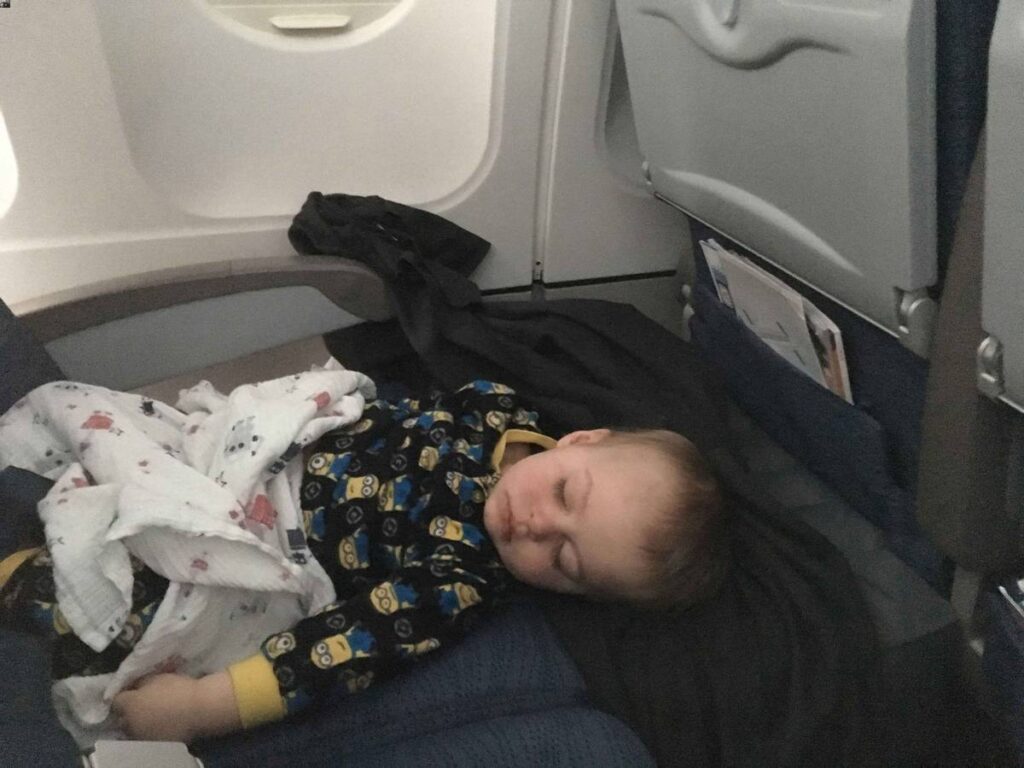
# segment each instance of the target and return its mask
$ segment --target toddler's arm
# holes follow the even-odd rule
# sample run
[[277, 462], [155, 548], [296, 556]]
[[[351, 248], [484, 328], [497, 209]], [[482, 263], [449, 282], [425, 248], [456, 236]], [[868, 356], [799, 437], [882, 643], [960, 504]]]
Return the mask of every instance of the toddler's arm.
[[120, 726], [131, 739], [190, 742], [196, 739], [220, 735], [239, 730], [242, 726], [231, 681], [227, 672], [220, 672], [197, 679], [175, 674], [161, 674], [146, 678], [133, 689], [122, 691], [113, 699], [112, 710], [120, 719]]

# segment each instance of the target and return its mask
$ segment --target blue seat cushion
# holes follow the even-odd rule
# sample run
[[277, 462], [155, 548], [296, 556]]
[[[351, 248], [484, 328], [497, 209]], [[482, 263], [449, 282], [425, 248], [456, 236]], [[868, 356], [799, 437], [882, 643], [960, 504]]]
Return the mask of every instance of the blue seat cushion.
[[492, 616], [460, 643], [412, 666], [407, 673], [381, 683], [353, 697], [342, 695], [315, 713], [291, 721], [197, 745], [195, 751], [210, 768], [301, 764], [308, 767], [344, 764], [348, 766], [412, 765], [423, 766], [518, 766], [523, 765], [639, 767], [655, 765], [636, 735], [619, 721], [588, 706], [583, 681], [536, 606], [521, 602]]
[[47, 650], [36, 637], [9, 630], [0, 630], [0, 678], [3, 682], [0, 713], [0, 763], [7, 768], [32, 768], [65, 766], [71, 768], [80, 764], [79, 751], [72, 737], [60, 726], [53, 709], [50, 696], [50, 668]]

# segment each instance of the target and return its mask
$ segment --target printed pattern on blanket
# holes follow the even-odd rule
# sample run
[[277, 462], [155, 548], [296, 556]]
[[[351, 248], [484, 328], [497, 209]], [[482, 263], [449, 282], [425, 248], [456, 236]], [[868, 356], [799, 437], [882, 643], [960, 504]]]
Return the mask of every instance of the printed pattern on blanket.
[[57, 480], [38, 508], [45, 527], [59, 611], [50, 613], [93, 651], [102, 652], [124, 635], [133, 611], [133, 556], [169, 583], [145, 633], [113, 674], [70, 678], [54, 688], [78, 721], [75, 736], [86, 745], [103, 732], [112, 696], [136, 678], [154, 671], [175, 671], [194, 676], [217, 670], [254, 652], [265, 637], [321, 609], [335, 598], [333, 586], [306, 546], [297, 499], [302, 474], [301, 449], [329, 430], [356, 421], [376, 389], [366, 376], [345, 370], [332, 360], [326, 368], [238, 388], [225, 397], [205, 381], [183, 393], [176, 409], [140, 396], [67, 382], [50, 383], [32, 391], [0, 419], [0, 465], [16, 465]]

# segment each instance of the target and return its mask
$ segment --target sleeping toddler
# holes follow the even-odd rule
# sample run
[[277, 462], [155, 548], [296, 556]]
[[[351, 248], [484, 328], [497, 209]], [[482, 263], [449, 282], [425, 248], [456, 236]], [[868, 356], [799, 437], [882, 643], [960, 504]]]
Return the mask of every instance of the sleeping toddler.
[[[601, 600], [619, 600], [656, 608], [696, 603], [714, 593], [727, 566], [724, 508], [716, 478], [692, 444], [680, 435], [662, 430], [625, 431], [604, 429], [572, 432], [555, 441], [540, 429], [537, 416], [508, 386], [478, 380], [456, 391], [422, 400], [370, 401], [356, 423], [327, 432], [304, 451], [305, 467], [298, 490], [303, 530], [309, 549], [334, 583], [337, 600], [289, 628], [265, 638], [256, 654], [199, 678], [168, 672], [148, 674], [114, 697], [111, 707], [124, 733], [135, 739], [191, 741], [279, 720], [323, 701], [336, 686], [355, 692], [394, 674], [414, 659], [453, 642], [489, 611], [510, 597], [518, 584]], [[132, 610], [119, 637], [99, 654], [71, 633], [56, 599], [49, 551], [45, 547], [12, 554], [0, 563], [0, 620], [52, 638], [55, 678], [113, 672], [138, 641], [166, 591], [169, 581], [133, 556]]]

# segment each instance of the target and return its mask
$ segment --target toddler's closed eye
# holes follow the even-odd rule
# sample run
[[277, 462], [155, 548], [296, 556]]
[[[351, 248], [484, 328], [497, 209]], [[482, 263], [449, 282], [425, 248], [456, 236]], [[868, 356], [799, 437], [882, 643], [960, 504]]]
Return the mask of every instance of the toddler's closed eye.
[[563, 478], [557, 481], [555, 487], [555, 492], [556, 498], [563, 508], [567, 508], [566, 488], [567, 480]]

